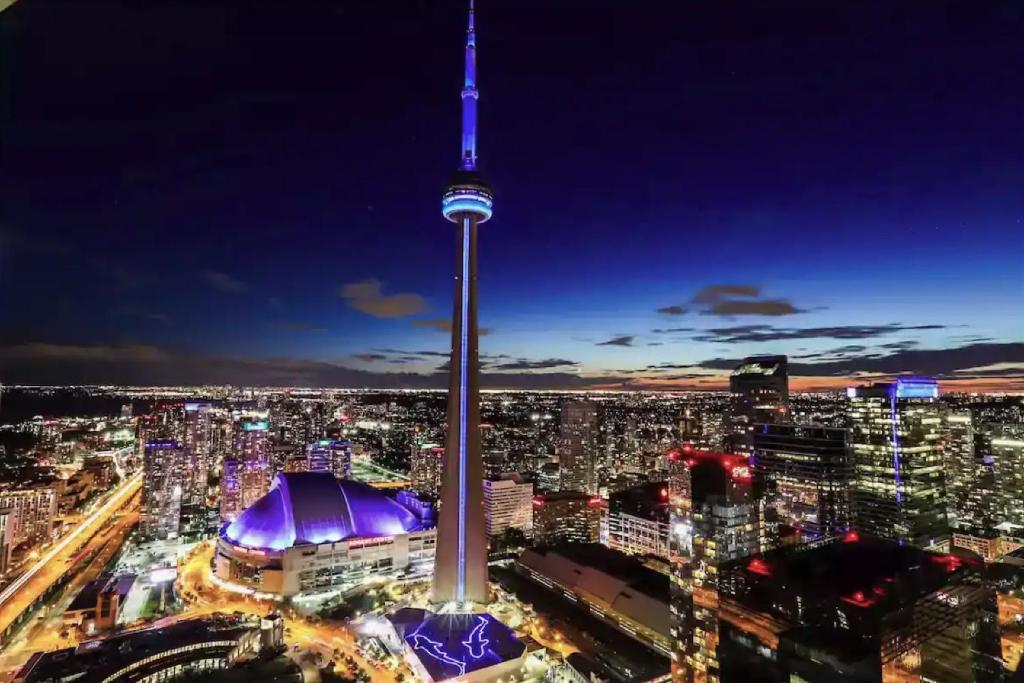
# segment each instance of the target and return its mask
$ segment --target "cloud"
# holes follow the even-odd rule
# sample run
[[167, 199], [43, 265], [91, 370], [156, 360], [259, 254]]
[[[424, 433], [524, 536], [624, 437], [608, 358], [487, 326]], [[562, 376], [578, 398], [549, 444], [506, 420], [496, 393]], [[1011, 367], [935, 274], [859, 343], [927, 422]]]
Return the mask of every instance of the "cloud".
[[755, 286], [745, 285], [734, 285], [726, 284], [720, 285], [708, 286], [702, 289], [693, 297], [692, 302], [698, 304], [715, 304], [726, 300], [731, 297], [757, 298], [760, 293], [760, 288]]
[[220, 291], [230, 293], [242, 293], [249, 290], [249, 286], [240, 280], [222, 272], [210, 270], [203, 271], [202, 277], [208, 285]]
[[673, 328], [656, 328], [651, 330], [652, 333], [659, 334], [667, 334], [674, 333], [691, 332], [696, 331], [696, 328], [690, 327], [675, 327]]
[[402, 293], [387, 295], [383, 294], [380, 281], [375, 279], [369, 279], [363, 281], [346, 284], [339, 289], [339, 293], [351, 308], [375, 317], [384, 318], [403, 317], [427, 311], [429, 307], [425, 299], [417, 293]]
[[749, 285], [726, 284], [705, 287], [695, 294], [691, 302], [705, 307], [700, 314], [728, 317], [753, 315], [774, 317], [798, 314], [806, 311], [795, 306], [786, 299], [781, 298], [767, 299], [759, 299], [761, 292], [760, 287]]
[[[433, 319], [429, 320], [412, 320], [413, 326], [422, 328], [431, 329], [442, 332], [450, 333], [452, 328], [452, 322], [447, 319]], [[480, 327], [477, 332], [481, 336], [487, 336], [493, 331], [489, 328]]]
[[692, 338], [696, 341], [731, 344], [736, 343], [762, 342], [797, 339], [826, 338], [839, 339], [866, 339], [904, 331], [911, 331], [945, 329], [945, 325], [932, 324], [908, 326], [895, 324], [864, 326], [842, 326], [799, 328], [781, 328], [768, 325], [750, 325], [708, 329]]
[[316, 325], [298, 322], [278, 322], [273, 325], [276, 329], [286, 332], [295, 333], [322, 333], [326, 331], [326, 328]]
[[[994, 366], [1001, 363], [1014, 364], [1024, 363], [1024, 343], [985, 343], [953, 348], [929, 350], [913, 349], [899, 350], [887, 355], [869, 354], [859, 356], [853, 355], [844, 358], [824, 360], [817, 362], [789, 363], [789, 375], [812, 376], [852, 376], [858, 373], [889, 375], [910, 373], [941, 378], [955, 377], [958, 372], [968, 369]], [[715, 358], [700, 362], [696, 366], [707, 369], [730, 370], [739, 365], [740, 359]], [[1008, 367], [1004, 367], [1008, 376], [1011, 371]]]
[[660, 314], [674, 316], [680, 316], [685, 314], [689, 310], [685, 307], [680, 305], [671, 305], [656, 309], [656, 312]]
[[354, 354], [350, 357], [365, 362], [385, 361], [389, 359], [389, 356], [377, 353], [361, 353], [359, 354]]
[[752, 315], [765, 316], [784, 316], [802, 313], [806, 311], [797, 308], [786, 299], [766, 299], [762, 300], [727, 300], [714, 303], [707, 309], [701, 311], [701, 315], [711, 315], [723, 317], [728, 317]]
[[491, 364], [490, 368], [494, 370], [513, 371], [539, 370], [560, 367], [575, 367], [579, 365], [579, 362], [565, 359], [550, 358], [551, 359], [537, 360], [518, 359], [513, 361], [501, 363]]
[[612, 346], [629, 347], [633, 346], [634, 335], [624, 335], [622, 336], [618, 336], [596, 344], [599, 346]]

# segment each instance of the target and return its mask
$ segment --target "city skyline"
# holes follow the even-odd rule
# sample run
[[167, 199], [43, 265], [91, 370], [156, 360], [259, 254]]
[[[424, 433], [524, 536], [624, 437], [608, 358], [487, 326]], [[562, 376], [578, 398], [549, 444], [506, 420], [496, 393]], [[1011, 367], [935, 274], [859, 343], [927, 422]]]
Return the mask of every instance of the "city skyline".
[[[1024, 390], [1017, 254], [1024, 245], [1023, 133], [1019, 126], [1017, 29], [1024, 19], [1013, 4], [953, 5], [941, 17], [914, 7], [861, 9], [794, 4], [782, 11], [752, 5], [738, 18], [727, 9], [599, 6], [584, 14], [569, 4], [530, 6], [495, 0], [480, 10], [489, 41], [480, 58], [494, 86], [483, 106], [485, 165], [503, 212], [488, 226], [480, 254], [483, 387], [726, 389], [729, 372], [743, 356], [787, 353], [793, 390], [836, 388], [902, 372], [938, 376], [944, 390]], [[441, 388], [446, 385], [452, 258], [450, 235], [436, 223], [437, 192], [458, 139], [456, 87], [459, 2], [432, 5], [296, 6], [288, 14], [214, 4], [201, 10], [169, 4], [136, 14], [105, 4], [59, 11], [20, 2], [0, 14], [5, 60], [11, 68], [0, 194], [0, 273], [5, 320], [0, 332], [0, 380], [9, 383], [235, 384]]]

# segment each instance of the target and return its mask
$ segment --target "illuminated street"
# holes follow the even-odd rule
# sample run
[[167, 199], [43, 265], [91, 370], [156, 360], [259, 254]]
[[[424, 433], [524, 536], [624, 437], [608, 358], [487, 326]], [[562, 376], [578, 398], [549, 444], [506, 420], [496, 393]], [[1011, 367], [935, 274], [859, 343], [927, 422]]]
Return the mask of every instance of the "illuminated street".
[[78, 526], [60, 540], [30, 569], [4, 591], [4, 602], [0, 609], [0, 625], [5, 631], [25, 609], [56, 582], [67, 569], [74, 569], [77, 573], [61, 593], [34, 622], [26, 624], [13, 642], [5, 647], [0, 663], [0, 672], [6, 674], [25, 660], [34, 651], [65, 647], [73, 642], [74, 634], [69, 632], [69, 638], [61, 638], [61, 620], [64, 608], [82, 586], [97, 576], [121, 546], [126, 536], [137, 522], [139, 513], [141, 477], [135, 476], [109, 495], [105, 501]]
[[[299, 655], [305, 654], [322, 655], [324, 664], [333, 659], [340, 671], [346, 667], [341, 659], [350, 655], [360, 668], [368, 672], [372, 681], [396, 681], [396, 674], [404, 671], [407, 681], [411, 675], [403, 665], [394, 669], [373, 663], [359, 653], [357, 644], [350, 630], [340, 623], [302, 617], [293, 610], [283, 607], [286, 620], [286, 641], [290, 648], [289, 652], [307, 673], [311, 667]], [[180, 618], [190, 618], [216, 612], [239, 612], [261, 616], [273, 609], [282, 609], [282, 605], [272, 600], [264, 600], [218, 588], [211, 580], [210, 563], [213, 551], [213, 543], [207, 543], [200, 546], [182, 562], [179, 568], [178, 591], [189, 604], [181, 617], [173, 617], [160, 623]]]

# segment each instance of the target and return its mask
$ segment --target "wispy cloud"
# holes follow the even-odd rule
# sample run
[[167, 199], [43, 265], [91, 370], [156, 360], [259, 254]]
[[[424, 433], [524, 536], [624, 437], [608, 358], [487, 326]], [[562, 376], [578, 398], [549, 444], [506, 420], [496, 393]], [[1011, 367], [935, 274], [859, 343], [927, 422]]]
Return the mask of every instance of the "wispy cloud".
[[211, 270], [205, 270], [202, 275], [208, 285], [220, 291], [230, 293], [242, 293], [249, 290], [249, 286], [242, 281], [223, 272]]
[[426, 311], [429, 307], [425, 299], [417, 293], [401, 293], [385, 295], [382, 290], [382, 283], [374, 278], [362, 281], [346, 284], [339, 289], [339, 294], [351, 308], [375, 317], [384, 318], [404, 317]]
[[894, 323], [881, 325], [838, 326], [799, 328], [784, 328], [760, 324], [708, 329], [692, 337], [696, 341], [731, 344], [736, 343], [765, 342], [783, 340], [820, 338], [843, 339], [866, 339], [906, 331], [915, 331], [945, 329], [945, 325], [936, 324], [916, 325], [909, 326]]
[[[452, 324], [451, 320], [445, 319], [430, 319], [428, 320], [413, 320], [412, 325], [416, 327], [437, 330], [435, 331], [450, 333], [452, 328]], [[488, 335], [493, 331], [489, 328], [482, 327], [478, 329], [478, 334], [482, 336]]]
[[621, 335], [596, 344], [598, 346], [608, 346], [631, 347], [635, 338], [635, 335]]

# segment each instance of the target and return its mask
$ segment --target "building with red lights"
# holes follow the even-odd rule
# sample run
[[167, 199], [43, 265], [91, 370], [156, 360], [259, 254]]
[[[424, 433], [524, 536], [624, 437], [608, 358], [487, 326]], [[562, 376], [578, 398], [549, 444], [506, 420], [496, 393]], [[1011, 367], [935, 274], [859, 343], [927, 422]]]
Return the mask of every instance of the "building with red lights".
[[758, 550], [758, 513], [752, 485], [753, 476], [749, 459], [745, 456], [685, 448], [668, 454], [670, 519], [669, 558], [671, 569], [671, 598], [673, 621], [672, 681], [718, 681], [719, 567], [722, 563], [753, 554]]
[[938, 553], [851, 531], [845, 535], [812, 544], [782, 548], [750, 557], [731, 560], [718, 566], [717, 680], [723, 683], [803, 681], [807, 683], [894, 682], [974, 683], [1003, 680], [994, 592], [982, 577], [983, 565], [979, 559]]
[[552, 545], [562, 543], [594, 543], [599, 541], [601, 520], [604, 504], [602, 498], [575, 491], [563, 491], [533, 496], [533, 536], [535, 545]]

